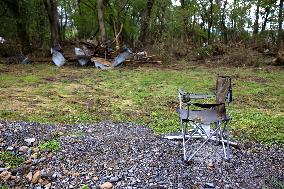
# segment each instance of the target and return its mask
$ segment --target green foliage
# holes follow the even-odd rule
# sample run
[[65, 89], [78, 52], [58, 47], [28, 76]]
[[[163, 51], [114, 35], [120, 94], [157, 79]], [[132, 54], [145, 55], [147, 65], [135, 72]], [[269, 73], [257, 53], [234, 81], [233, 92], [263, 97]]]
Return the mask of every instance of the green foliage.
[[[123, 39], [122, 44], [141, 47], [138, 39], [141, 33], [143, 20], [149, 20], [147, 41], [152, 43], [164, 41], [168, 39], [170, 44], [171, 39], [186, 39], [185, 42], [191, 41], [198, 46], [202, 45], [205, 41], [209, 42], [224, 39], [224, 31], [234, 31], [232, 32], [227, 32], [228, 39], [232, 41], [241, 41], [251, 37], [245, 33], [252, 29], [255, 17], [254, 11], [257, 1], [236, 0], [232, 1], [226, 1], [197, 0], [185, 1], [182, 6], [174, 5], [172, 0], [156, 0], [150, 14], [149, 18], [146, 18], [147, 1], [143, 0], [110, 0], [104, 2], [104, 21], [108, 37], [112, 40], [115, 36], [115, 29], [118, 31], [123, 24], [123, 28], [119, 39]], [[27, 0], [11, 1], [5, 0], [0, 2], [0, 15], [2, 15], [0, 22], [0, 35], [6, 39], [11, 40], [17, 43], [20, 41], [20, 33], [18, 33], [20, 27], [19, 23], [23, 24], [27, 33], [26, 40], [29, 41], [36, 51], [41, 48], [45, 50], [50, 40], [50, 32], [48, 16], [44, 6], [43, 1], [35, 0], [25, 1]], [[59, 27], [62, 34], [61, 38], [67, 40], [95, 37], [99, 37], [100, 33], [97, 12], [97, 0], [83, 0], [79, 1], [69, 0], [57, 0], [59, 19]], [[266, 17], [266, 11], [268, 11], [267, 20], [272, 29], [276, 31], [278, 26], [278, 17], [279, 9], [277, 1], [260, 1], [260, 27]], [[209, 41], [207, 31], [210, 29], [211, 40]], [[224, 27], [222, 18], [226, 19]], [[15, 1], [18, 7], [15, 6]], [[211, 28], [208, 28], [210, 24]]]
[[50, 140], [40, 144], [39, 147], [40, 150], [45, 151], [45, 150], [52, 151], [58, 151], [60, 149], [60, 145], [59, 141], [58, 141], [54, 139]]
[[4, 185], [5, 186], [0, 186], [0, 189], [9, 189], [8, 186]]
[[198, 54], [198, 56], [202, 59], [206, 58], [207, 57], [212, 56], [213, 52], [214, 54], [214, 49], [211, 45], [207, 45], [209, 46], [201, 47], [197, 48], [196, 50]]
[[25, 160], [25, 158], [23, 157], [19, 157], [11, 152], [7, 151], [1, 151], [0, 154], [0, 161], [2, 161], [5, 165], [7, 167], [13, 167], [11, 168], [17, 167], [22, 164]]
[[265, 185], [261, 188], [264, 189], [273, 189], [275, 188], [280, 189], [284, 189], [284, 183], [279, 180], [273, 176], [269, 176], [266, 180]]
[[[20, 37], [18, 32], [17, 23], [23, 23], [28, 35], [28, 39], [34, 39], [30, 41], [34, 47], [42, 47], [43, 43], [49, 40], [50, 37], [49, 32], [49, 28], [47, 15], [44, 8], [43, 1], [33, 0], [26, 1], [24, 0], [19, 1], [14, 1], [12, 4], [8, 1], [1, 1], [0, 6], [0, 15], [1, 13], [0, 25], [4, 27], [0, 27], [0, 36], [3, 36], [7, 40], [18, 42], [20, 41]], [[13, 6], [17, 4], [19, 9], [15, 6]]]
[[80, 188], [83, 189], [89, 189], [88, 185], [84, 185]]

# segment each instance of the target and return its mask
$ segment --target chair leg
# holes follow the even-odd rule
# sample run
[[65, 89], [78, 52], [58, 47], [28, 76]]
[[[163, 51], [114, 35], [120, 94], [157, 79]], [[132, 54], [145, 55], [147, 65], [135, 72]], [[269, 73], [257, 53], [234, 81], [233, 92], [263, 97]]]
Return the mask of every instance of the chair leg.
[[182, 131], [183, 145], [183, 158], [186, 162], [186, 147], [185, 146], [186, 140], [185, 136], [186, 138], [186, 126], [185, 125], [186, 123], [181, 120], [180, 122]]
[[[225, 121], [225, 124], [222, 130], [222, 126], [220, 126], [220, 137], [223, 149], [224, 157], [225, 160], [229, 160], [231, 155], [230, 152], [230, 126], [227, 121], [226, 123]], [[225, 142], [226, 140], [226, 144], [225, 146]], [[223, 133], [226, 132], [226, 134]]]
[[227, 159], [225, 160], [229, 160], [231, 158], [230, 143], [230, 121], [228, 121], [227, 123], [226, 121], [227, 133], [227, 150], [226, 148]]
[[220, 134], [222, 146], [223, 147], [224, 159], [225, 159], [229, 158], [227, 156], [227, 151], [226, 147], [224, 143], [223, 133], [221, 131], [221, 127], [220, 129]]
[[[180, 123], [181, 125], [182, 132], [183, 146], [183, 158], [185, 162], [189, 161], [190, 159], [187, 158], [187, 154], [186, 145], [192, 138], [195, 133], [199, 133], [200, 134], [197, 130], [201, 128], [197, 125], [194, 125], [194, 126], [189, 123], [190, 122], [183, 122], [182, 119]], [[187, 134], [188, 124], [190, 124], [191, 125], [193, 129], [193, 131], [189, 134], [188, 132]], [[188, 137], [188, 138], [185, 137], [189, 136]], [[200, 136], [202, 136], [201, 134]]]
[[207, 138], [197, 149], [198, 150], [196, 150], [191, 154], [187, 160], [188, 161], [190, 161], [202, 147], [209, 141], [212, 137], [219, 129], [220, 128], [217, 128], [211, 133], [210, 134]]

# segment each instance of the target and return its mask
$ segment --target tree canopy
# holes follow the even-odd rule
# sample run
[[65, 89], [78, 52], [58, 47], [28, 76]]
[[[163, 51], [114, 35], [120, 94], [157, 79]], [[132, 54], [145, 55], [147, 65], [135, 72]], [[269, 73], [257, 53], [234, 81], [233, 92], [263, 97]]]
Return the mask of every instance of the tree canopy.
[[21, 45], [23, 52], [27, 53], [36, 48], [43, 48], [51, 45], [55, 45], [54, 37], [59, 43], [77, 39], [96, 38], [101, 41], [112, 40], [117, 39], [118, 45], [125, 45], [133, 47], [139, 47], [163, 41], [171, 41], [179, 40], [197, 45], [208, 44], [218, 41], [226, 43], [231, 42], [237, 42], [257, 37], [270, 42], [272, 44], [283, 44], [283, 0], [254, 0], [250, 1], [242, 0], [182, 0], [178, 1], [170, 0], [122, 0], [118, 1], [112, 0], [2, 0], [0, 3], [0, 36], [17, 42]]

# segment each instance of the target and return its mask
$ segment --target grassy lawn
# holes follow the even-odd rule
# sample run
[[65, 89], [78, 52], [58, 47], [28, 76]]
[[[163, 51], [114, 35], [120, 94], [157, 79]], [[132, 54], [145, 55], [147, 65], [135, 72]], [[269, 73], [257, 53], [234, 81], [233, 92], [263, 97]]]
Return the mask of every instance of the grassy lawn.
[[283, 70], [272, 68], [259, 69], [255, 68], [220, 68], [199, 66], [181, 65], [170, 68], [164, 68], [160, 66], [128, 67], [105, 71], [101, 71], [91, 67], [82, 67], [66, 66], [58, 68], [50, 64], [26, 65], [6, 65], [0, 64], [0, 120], [19, 120], [49, 123], [71, 124], [76, 123], [89, 123], [104, 120], [110, 120], [115, 122], [126, 121], [132, 121], [150, 126], [158, 133], [164, 133], [179, 130], [178, 116], [175, 112], [178, 105], [177, 94], [177, 89], [181, 87], [189, 91], [211, 93], [214, 88], [217, 74], [225, 74], [233, 76], [233, 89], [234, 101], [232, 105], [233, 127], [233, 134], [235, 138], [261, 142], [269, 144], [273, 143], [284, 144], [284, 74]]

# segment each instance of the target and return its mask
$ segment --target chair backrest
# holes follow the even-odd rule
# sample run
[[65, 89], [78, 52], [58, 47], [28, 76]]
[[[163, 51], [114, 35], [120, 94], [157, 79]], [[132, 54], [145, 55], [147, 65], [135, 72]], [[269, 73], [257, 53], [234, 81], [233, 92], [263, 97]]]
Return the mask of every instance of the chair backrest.
[[231, 77], [227, 76], [219, 76], [218, 74], [216, 85], [216, 103], [223, 103], [223, 104], [217, 107], [217, 111], [220, 116], [225, 116], [226, 114], [226, 108], [225, 104], [227, 100], [228, 104], [232, 101], [232, 92], [231, 81]]

